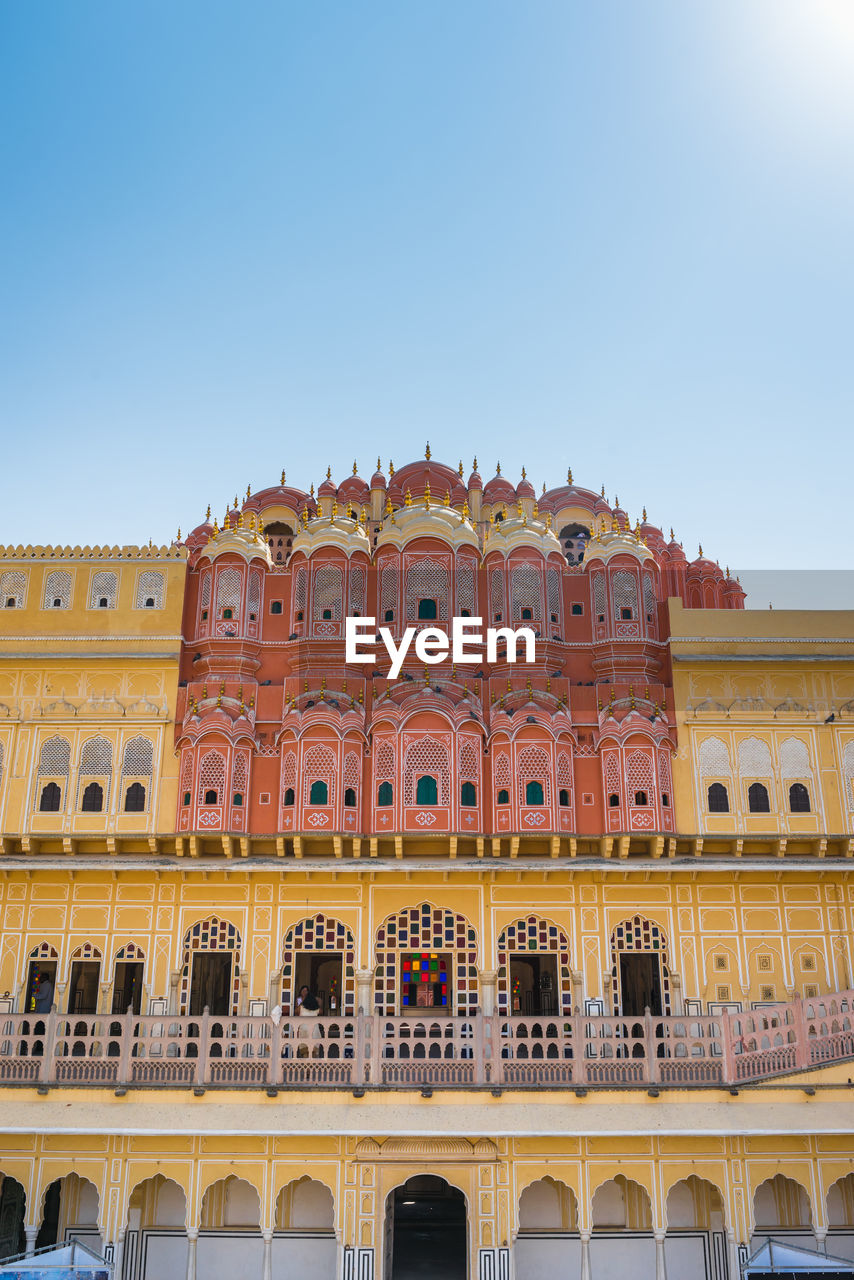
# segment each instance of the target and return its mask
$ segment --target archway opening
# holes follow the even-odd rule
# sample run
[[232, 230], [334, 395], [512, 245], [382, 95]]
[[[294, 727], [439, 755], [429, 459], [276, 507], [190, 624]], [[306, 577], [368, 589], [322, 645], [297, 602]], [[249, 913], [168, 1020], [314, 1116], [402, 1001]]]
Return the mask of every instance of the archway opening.
[[191, 1016], [200, 1016], [207, 1006], [211, 1014], [219, 1016], [228, 1015], [231, 1007], [232, 964], [233, 956], [230, 951], [199, 951], [192, 956], [192, 971], [190, 987], [189, 1012]]
[[559, 1012], [558, 1003], [559, 984], [558, 980], [557, 957], [555, 953], [532, 953], [510, 956], [510, 981], [512, 1012], [527, 1015], [555, 1015]]
[[[295, 972], [294, 989], [298, 994], [305, 985], [318, 1001], [321, 1015], [330, 1016], [340, 1012], [343, 986], [343, 953], [317, 952], [297, 952], [294, 965]], [[298, 1011], [295, 1006], [292, 1012], [295, 1016]]]
[[621, 1001], [621, 1013], [625, 1016], [643, 1016], [648, 1007], [652, 1016], [659, 1016], [663, 1014], [660, 965], [658, 954], [643, 952], [624, 952], [619, 956]]
[[25, 1251], [26, 1247], [26, 1239], [24, 1226], [25, 1208], [25, 1191], [23, 1185], [14, 1178], [1, 1175], [3, 1181], [0, 1190], [0, 1261]]
[[443, 1280], [467, 1280], [467, 1237], [466, 1204], [463, 1194], [440, 1177], [432, 1175], [420, 1175], [412, 1178], [389, 1194], [386, 1212], [386, 1280], [419, 1280], [441, 1276]]

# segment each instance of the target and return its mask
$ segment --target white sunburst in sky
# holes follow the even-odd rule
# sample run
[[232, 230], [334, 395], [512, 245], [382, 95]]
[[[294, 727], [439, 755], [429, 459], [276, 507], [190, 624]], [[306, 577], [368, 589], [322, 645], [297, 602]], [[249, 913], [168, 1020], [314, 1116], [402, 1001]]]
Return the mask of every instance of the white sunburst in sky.
[[428, 437], [436, 457], [518, 477], [523, 464], [537, 487], [566, 475], [639, 511], [731, 566], [810, 571], [850, 568], [850, 487], [854, 409], [851, 308], [854, 283], [854, 0], [617, 0], [591, 5], [565, 0], [467, 0], [461, 5], [332, 0], [324, 4], [152, 0], [143, 7], [82, 0], [72, 6], [9, 0], [0, 17], [0, 257], [0, 415], [5, 486], [2, 542], [165, 541], [238, 492], [275, 482], [283, 466], [297, 485], [348, 474], [355, 454], [366, 478], [377, 463], [421, 457]]

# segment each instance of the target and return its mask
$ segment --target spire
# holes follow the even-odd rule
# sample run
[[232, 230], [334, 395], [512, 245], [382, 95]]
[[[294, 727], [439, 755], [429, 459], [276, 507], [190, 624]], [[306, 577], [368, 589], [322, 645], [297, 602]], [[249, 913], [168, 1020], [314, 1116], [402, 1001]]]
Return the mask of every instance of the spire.
[[543, 482], [542, 487], [542, 491], [541, 496], [545, 496], [546, 492], [546, 484], [547, 483]]
[[356, 476], [358, 473], [357, 462], [354, 458], [352, 469], [353, 476]]
[[211, 512], [211, 507], [209, 503], [207, 506], [205, 518], [207, 522], [210, 520]]
[[251, 496], [251, 485], [247, 484], [246, 496], [247, 500], [252, 497]]
[[327, 466], [326, 480], [331, 480], [332, 476], [331, 470], [331, 466]]
[[280, 485], [284, 486], [286, 479], [286, 473], [284, 469], [282, 469], [281, 476]]
[[314, 498], [315, 492], [315, 488], [313, 482], [310, 485], [310, 495], [313, 499]]
[[571, 485], [573, 482], [573, 478], [572, 471], [571, 467], [567, 469], [567, 483]]
[[496, 475], [499, 476], [501, 475], [501, 465], [499, 460], [496, 465]]
[[605, 487], [604, 482], [601, 489], [601, 496], [604, 500], [605, 496]]
[[376, 468], [377, 472], [381, 472], [381, 459], [378, 455], [377, 462], [377, 466]]
[[702, 544], [698, 544], [699, 548], [699, 555], [701, 559], [703, 556], [703, 549]]
[[477, 458], [478, 457], [474, 456], [473, 461], [473, 471], [477, 472], [478, 466]]
[[390, 458], [389, 465], [389, 478], [391, 479], [394, 475], [395, 471], [393, 462]]
[[644, 506], [642, 510], [642, 518], [644, 523], [647, 523], [648, 519], [646, 506]]
[[233, 507], [236, 509], [238, 506], [238, 498], [236, 494], [234, 498]]
[[526, 469], [524, 465], [523, 465], [521, 469], [521, 476], [522, 480], [526, 480]]
[[425, 449], [425, 460], [430, 461], [431, 457], [431, 451], [429, 441], [427, 441]]
[[461, 459], [460, 459], [458, 467], [458, 476], [462, 479], [464, 474], [463, 463]]

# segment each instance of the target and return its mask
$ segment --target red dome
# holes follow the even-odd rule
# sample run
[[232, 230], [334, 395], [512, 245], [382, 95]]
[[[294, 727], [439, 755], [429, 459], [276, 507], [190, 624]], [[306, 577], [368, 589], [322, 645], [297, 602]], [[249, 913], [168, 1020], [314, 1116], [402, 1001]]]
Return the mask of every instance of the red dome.
[[337, 493], [336, 487], [331, 477], [331, 468], [327, 473], [326, 477], [320, 485], [318, 489], [318, 497], [335, 497]]
[[516, 491], [511, 483], [497, 471], [496, 475], [484, 486], [484, 501], [488, 503], [501, 502], [513, 503], [516, 499]]
[[515, 492], [517, 498], [534, 499], [536, 495], [533, 486], [523, 472], [523, 477], [517, 486]]
[[423, 460], [405, 465], [396, 471], [388, 486], [388, 497], [396, 507], [403, 505], [407, 489], [414, 500], [422, 498], [429, 482], [431, 500], [437, 503], [443, 502], [446, 493], [450, 491], [451, 504], [461, 504], [467, 499], [467, 493], [456, 470], [443, 464], [430, 460]]

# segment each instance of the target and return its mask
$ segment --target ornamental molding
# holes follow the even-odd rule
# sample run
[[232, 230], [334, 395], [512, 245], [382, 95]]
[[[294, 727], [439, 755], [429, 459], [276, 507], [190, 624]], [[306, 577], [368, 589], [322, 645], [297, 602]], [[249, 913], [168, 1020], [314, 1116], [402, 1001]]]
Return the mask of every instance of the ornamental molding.
[[499, 1154], [496, 1143], [484, 1137], [473, 1143], [462, 1137], [392, 1137], [381, 1143], [371, 1137], [359, 1140], [354, 1153], [354, 1159], [358, 1161], [376, 1161], [408, 1163], [415, 1161], [424, 1161], [452, 1163], [482, 1163], [486, 1161], [497, 1161]]

